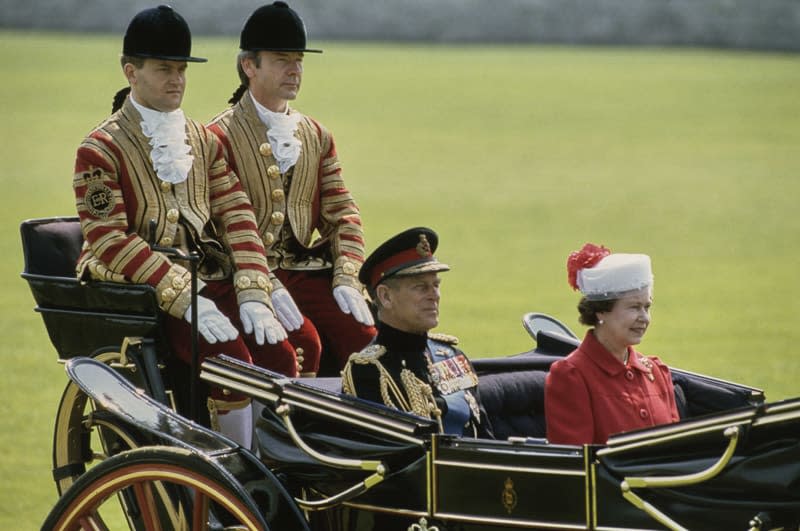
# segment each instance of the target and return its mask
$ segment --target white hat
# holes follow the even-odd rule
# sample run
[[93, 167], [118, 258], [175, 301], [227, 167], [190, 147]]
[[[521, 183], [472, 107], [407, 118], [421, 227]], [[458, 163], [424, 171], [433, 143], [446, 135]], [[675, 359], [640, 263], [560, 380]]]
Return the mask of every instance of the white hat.
[[[590, 300], [607, 300], [616, 299], [627, 292], [650, 287], [653, 283], [653, 277], [650, 257], [643, 254], [611, 254], [607, 249], [587, 244], [580, 252], [571, 254], [568, 263], [568, 269], [570, 273], [570, 284]], [[591, 257], [587, 259], [587, 250]]]

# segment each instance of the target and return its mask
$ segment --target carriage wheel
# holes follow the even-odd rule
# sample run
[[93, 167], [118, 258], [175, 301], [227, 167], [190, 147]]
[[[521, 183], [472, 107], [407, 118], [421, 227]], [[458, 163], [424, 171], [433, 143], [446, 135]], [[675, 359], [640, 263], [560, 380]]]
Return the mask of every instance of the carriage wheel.
[[[141, 523], [136, 529], [155, 531], [166, 529], [206, 530], [210, 529], [265, 530], [269, 529], [255, 503], [231, 475], [206, 456], [178, 448], [158, 446], [150, 446], [127, 451], [109, 458], [93, 467], [73, 484], [58, 501], [44, 523], [42, 528], [59, 531], [117, 529], [106, 525], [110, 520], [105, 513], [108, 504], [112, 512], [119, 510], [116, 503], [105, 503], [120, 495], [129, 499], [129, 509], [137, 512], [141, 517]], [[166, 520], [161, 517], [166, 512], [177, 516]]]
[[[72, 483], [90, 467], [106, 457], [138, 446], [135, 435], [113, 422], [102, 411], [95, 411], [94, 405], [80, 388], [70, 381], [63, 392], [56, 416], [53, 440], [53, 473], [59, 495], [63, 494]], [[108, 364], [119, 362], [122, 354], [113, 350], [92, 356], [98, 361]]]

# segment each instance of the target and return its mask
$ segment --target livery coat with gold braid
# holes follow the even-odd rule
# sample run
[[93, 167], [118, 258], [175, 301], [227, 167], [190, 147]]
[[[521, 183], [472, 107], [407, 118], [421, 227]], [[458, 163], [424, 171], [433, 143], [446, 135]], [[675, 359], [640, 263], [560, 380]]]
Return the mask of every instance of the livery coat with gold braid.
[[[215, 267], [203, 268], [198, 283], [200, 289], [204, 280], [220, 280], [233, 273], [239, 303], [250, 300], [262, 302], [271, 308], [269, 273], [261, 241], [256, 231], [255, 219], [249, 202], [238, 180], [228, 167], [218, 140], [203, 125], [186, 118], [187, 138], [194, 160], [187, 179], [175, 185], [158, 180], [150, 158], [151, 148], [140, 127], [141, 116], [128, 98], [121, 108], [89, 134], [78, 149], [73, 186], [85, 242], [77, 267], [78, 276], [110, 281], [148, 284], [154, 286], [162, 309], [176, 318], [182, 318], [190, 304], [190, 280], [187, 268], [150, 248], [147, 241], [154, 237], [160, 245], [187, 248], [191, 241]], [[155, 235], [150, 234], [150, 220], [156, 220]]]
[[[328, 268], [333, 261], [333, 286], [346, 285], [361, 290], [357, 276], [364, 259], [364, 241], [359, 210], [341, 177], [341, 170], [332, 135], [320, 124], [306, 115], [299, 123], [296, 136], [302, 143], [301, 152], [295, 166], [282, 176], [268, 141], [266, 127], [259, 117], [251, 97], [246, 93], [237, 104], [221, 113], [210, 122], [209, 127], [221, 140], [227, 152], [229, 163], [239, 177], [253, 205], [259, 230], [266, 248], [270, 269], [305, 270]], [[287, 230], [300, 248], [293, 250], [287, 239]], [[313, 242], [315, 230], [319, 232], [320, 238]], [[284, 181], [290, 178], [292, 183], [287, 187]], [[309, 254], [317, 259], [308, 260]]]

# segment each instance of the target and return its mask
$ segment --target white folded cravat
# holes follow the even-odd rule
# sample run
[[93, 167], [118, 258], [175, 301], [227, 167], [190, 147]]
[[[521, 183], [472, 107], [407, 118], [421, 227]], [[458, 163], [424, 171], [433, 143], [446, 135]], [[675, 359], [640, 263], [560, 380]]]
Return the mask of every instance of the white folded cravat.
[[131, 101], [142, 117], [141, 126], [143, 134], [147, 137], [152, 148], [150, 155], [156, 174], [160, 180], [174, 184], [182, 182], [186, 179], [193, 163], [191, 148], [186, 142], [186, 118], [181, 108], [171, 112], [162, 112], [144, 107], [136, 102], [131, 95]]
[[294, 135], [297, 129], [299, 122], [302, 118], [302, 114], [295, 112], [290, 112], [288, 105], [285, 112], [276, 113], [268, 109], [255, 100], [251, 93], [249, 93], [261, 120], [267, 126], [267, 136], [274, 156], [279, 166], [280, 172], [284, 173], [297, 162], [303, 144]]

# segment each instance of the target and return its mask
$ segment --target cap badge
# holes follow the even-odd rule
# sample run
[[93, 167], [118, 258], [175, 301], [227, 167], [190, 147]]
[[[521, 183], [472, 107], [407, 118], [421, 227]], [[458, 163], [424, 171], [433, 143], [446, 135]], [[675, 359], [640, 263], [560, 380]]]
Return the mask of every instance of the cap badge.
[[419, 242], [416, 247], [416, 252], [422, 257], [428, 257], [432, 256], [431, 246], [430, 245], [425, 234], [419, 234]]

